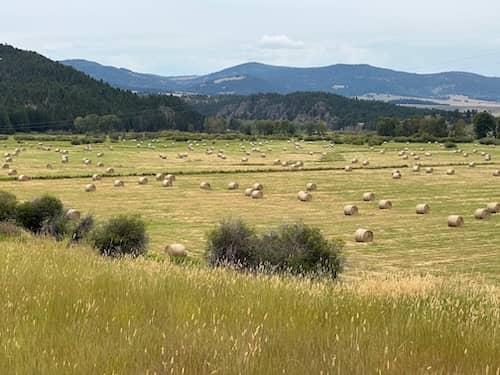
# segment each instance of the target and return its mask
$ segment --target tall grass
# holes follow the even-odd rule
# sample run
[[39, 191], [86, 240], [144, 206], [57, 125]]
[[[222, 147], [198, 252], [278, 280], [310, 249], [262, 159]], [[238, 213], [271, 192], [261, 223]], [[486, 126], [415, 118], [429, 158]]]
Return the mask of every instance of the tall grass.
[[255, 277], [225, 271], [138, 260], [106, 260], [85, 248], [69, 248], [52, 242], [22, 238], [0, 242], [0, 373], [73, 374], [173, 373], [178, 374], [305, 374], [416, 374], [425, 373], [450, 374], [500, 374], [500, 291], [498, 287], [467, 281], [434, 277], [403, 276], [343, 282], [312, 282], [302, 279], [269, 276]]

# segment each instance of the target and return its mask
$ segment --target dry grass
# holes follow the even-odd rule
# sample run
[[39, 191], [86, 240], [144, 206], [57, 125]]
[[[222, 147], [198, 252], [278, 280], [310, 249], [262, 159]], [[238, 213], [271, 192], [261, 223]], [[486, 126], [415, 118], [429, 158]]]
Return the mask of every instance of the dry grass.
[[497, 286], [488, 286], [485, 282], [425, 276], [364, 277], [349, 283], [314, 282], [288, 277], [252, 277], [225, 271], [183, 266], [140, 260], [107, 261], [84, 248], [69, 249], [54, 242], [28, 239], [1, 242], [0, 273], [0, 347], [0, 373], [75, 374], [235, 374], [239, 373], [252, 374], [345, 374], [500, 374], [500, 292]]
[[[83, 146], [58, 145], [70, 151], [70, 163], [65, 165], [52, 161], [60, 157], [56, 153], [42, 151], [31, 145], [13, 161], [19, 172], [37, 176], [92, 174], [101, 171], [96, 167], [86, 167], [81, 162], [82, 157], [94, 158], [98, 151], [104, 151], [104, 165], [114, 167], [117, 173], [200, 172], [205, 174], [180, 175], [172, 188], [164, 189], [155, 181], [143, 186], [137, 184], [137, 177], [122, 177], [126, 188], [118, 190], [111, 187], [115, 178], [106, 177], [96, 182], [97, 192], [90, 195], [81, 193], [91, 178], [34, 180], [23, 184], [13, 181], [0, 181], [0, 188], [15, 192], [21, 200], [49, 192], [60, 197], [67, 205], [103, 218], [125, 212], [140, 213], [147, 222], [152, 241], [150, 251], [160, 253], [167, 243], [182, 242], [193, 255], [199, 255], [203, 252], [206, 232], [225, 216], [239, 216], [262, 230], [282, 223], [300, 220], [320, 227], [328, 237], [345, 239], [349, 276], [367, 271], [384, 274], [388, 272], [414, 270], [437, 274], [478, 273], [496, 281], [500, 280], [500, 262], [499, 243], [500, 215], [494, 215], [486, 222], [473, 221], [474, 209], [500, 199], [497, 179], [491, 176], [500, 158], [500, 148], [470, 145], [459, 145], [472, 156], [467, 158], [433, 144], [389, 144], [371, 149], [366, 146], [337, 145], [333, 148], [325, 148], [323, 142], [305, 143], [302, 149], [296, 150], [286, 142], [272, 142], [273, 156], [262, 161], [257, 152], [250, 157], [259, 164], [243, 165], [239, 162], [243, 153], [238, 142], [218, 142], [214, 145], [216, 149], [223, 148], [229, 159], [225, 160], [205, 154], [205, 147], [197, 146], [187, 159], [176, 159], [176, 154], [187, 149], [187, 144], [159, 143], [156, 150], [136, 147], [136, 141], [115, 145], [112, 152], [104, 145], [95, 145], [92, 152], [83, 152]], [[422, 163], [435, 165], [433, 174], [411, 173], [409, 168], [398, 167], [405, 178], [396, 181], [391, 178], [391, 166], [404, 164], [397, 152], [405, 146], [422, 156]], [[312, 171], [291, 171], [271, 164], [274, 157], [284, 160], [303, 160], [306, 168], [342, 168], [350, 159], [370, 160], [370, 169], [358, 169], [348, 174], [340, 170]], [[266, 187], [264, 200], [245, 199], [241, 190], [227, 191], [227, 183], [234, 180], [244, 187], [259, 181]], [[375, 202], [362, 202], [362, 194], [374, 190], [378, 199], [389, 198], [395, 206], [389, 211], [378, 210]], [[300, 205], [295, 193], [314, 180], [319, 187], [310, 203]], [[371, 229], [375, 235], [375, 242], [368, 244], [355, 244], [354, 233], [358, 228]], [[472, 160], [481, 161], [480, 151], [492, 153], [493, 164], [467, 168], [467, 163]], [[466, 222], [463, 228], [447, 228], [447, 217], [451, 214], [463, 215]], [[415, 212], [415, 205], [422, 202], [430, 203], [432, 214], [418, 217]], [[358, 204], [360, 215], [345, 218], [342, 210], [346, 204]], [[198, 184], [204, 180], [211, 181], [212, 191], [201, 191]], [[460, 164], [454, 176], [446, 176], [447, 165]], [[167, 161], [157, 157], [162, 144], [169, 145], [160, 151], [168, 155]], [[249, 168], [263, 171], [250, 173], [234, 172]], [[47, 171], [44, 167], [47, 162], [53, 162], [55, 168]], [[6, 144], [5, 150], [14, 150], [15, 144]], [[422, 148], [433, 153], [431, 157], [425, 157]], [[218, 169], [227, 173], [206, 174]], [[328, 158], [321, 156], [323, 151], [327, 152]], [[477, 154], [472, 153], [473, 148], [479, 149]], [[387, 150], [383, 155], [379, 151], [383, 148]], [[289, 151], [281, 151], [287, 145]]]

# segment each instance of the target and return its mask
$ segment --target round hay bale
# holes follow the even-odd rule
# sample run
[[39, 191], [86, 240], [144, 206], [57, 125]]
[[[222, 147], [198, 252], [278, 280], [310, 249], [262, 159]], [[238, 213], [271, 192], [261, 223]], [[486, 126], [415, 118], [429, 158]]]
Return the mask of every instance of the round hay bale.
[[474, 168], [476, 165], [476, 163], [474, 162], [470, 162], [468, 165], [469, 168]]
[[235, 190], [239, 189], [239, 184], [236, 182], [230, 182], [228, 185], [228, 190]]
[[490, 214], [489, 210], [486, 208], [480, 208], [475, 210], [474, 215], [475, 219], [479, 220], [483, 220], [489, 218]]
[[176, 176], [173, 174], [168, 174], [163, 178], [166, 179], [171, 180], [173, 182], [177, 181], [176, 180]]
[[488, 211], [493, 214], [498, 213], [500, 213], [500, 203], [498, 202], [490, 202], [492, 203], [488, 203], [487, 208]]
[[357, 164], [358, 163], [358, 159], [357, 158], [353, 158], [351, 162], [353, 164]]
[[392, 174], [392, 178], [395, 179], [401, 179], [402, 176], [400, 172], [393, 172]]
[[184, 245], [176, 243], [177, 244], [172, 244], [168, 245], [165, 247], [165, 251], [169, 256], [174, 257], [186, 257], [187, 255], [187, 251]]
[[173, 184], [172, 180], [168, 179], [164, 179], [161, 183], [162, 187], [172, 187], [173, 185]]
[[365, 229], [358, 229], [355, 233], [355, 238], [356, 242], [363, 243], [368, 243], [373, 241], [374, 237], [373, 232], [369, 230]]
[[115, 172], [114, 169], [115, 168], [108, 167], [105, 172], [107, 174], [113, 174]]
[[48, 163], [47, 165], [46, 163], [46, 168], [49, 169], [53, 169], [53, 168], [52, 164]]
[[63, 155], [61, 158], [61, 163], [65, 164], [69, 162], [69, 158], [67, 156]]
[[104, 156], [105, 155], [101, 152], [98, 152], [97, 155], [98, 158], [100, 158]]
[[140, 177], [138, 181], [138, 184], [141, 185], [147, 185], [148, 183], [148, 178], [146, 177]]
[[94, 192], [96, 191], [96, 187], [95, 185], [91, 183], [92, 184], [87, 184], [85, 187], [85, 192]]
[[306, 188], [307, 191], [315, 191], [317, 190], [317, 186], [316, 183], [310, 182], [311, 183], [307, 183]]
[[368, 160], [364, 160], [362, 163], [363, 166], [369, 166], [370, 162]]
[[255, 190], [252, 188], [247, 188], [246, 190], [245, 188], [244, 194], [245, 196], [250, 197], [251, 197], [252, 193]]
[[81, 215], [79, 211], [75, 209], [69, 209], [66, 213], [65, 215], [68, 219], [73, 221], [77, 221], [80, 219]]
[[421, 165], [414, 165], [412, 169], [412, 171], [416, 173], [416, 172], [420, 172], [421, 167], [419, 166]]
[[95, 174], [92, 176], [92, 180], [94, 181], [98, 181], [101, 180], [101, 176], [99, 174]]
[[158, 181], [160, 181], [164, 180], [165, 176], [165, 174], [163, 173], [158, 173], [155, 175], [155, 179]]
[[407, 156], [406, 154], [402, 156], [403, 161], [404, 160], [408, 160], [409, 159], [408, 154]]
[[375, 198], [375, 194], [372, 192], [367, 192], [363, 194], [363, 201], [370, 202], [368, 201], [373, 201]]
[[420, 215], [425, 215], [430, 213], [430, 207], [429, 205], [424, 203], [425, 204], [418, 204], [416, 207], [416, 213]]
[[312, 194], [307, 191], [300, 191], [297, 195], [298, 200], [305, 202], [312, 200]]
[[462, 216], [458, 215], [450, 215], [448, 218], [448, 226], [451, 227], [460, 227], [464, 225], [464, 220]]
[[380, 200], [378, 204], [379, 209], [392, 209], [392, 202], [389, 200]]
[[10, 167], [11, 166], [7, 163], [3, 163], [1, 167], [3, 169], [9, 169]]
[[263, 190], [263, 188], [264, 188], [262, 184], [258, 183], [254, 183], [252, 186], [253, 189], [256, 190]]
[[97, 165], [98, 168], [103, 168], [104, 167], [104, 163], [102, 162], [98, 162]]
[[10, 163], [14, 160], [10, 157], [7, 157], [3, 160], [7, 163]]
[[354, 169], [350, 166], [346, 166], [344, 169], [345, 172], [352, 172], [353, 170]]
[[248, 160], [248, 157], [243, 157], [241, 160], [241, 162], [245, 162], [244, 163], [248, 162], [249, 158]]
[[14, 169], [9, 169], [8, 174], [9, 176], [13, 176], [17, 175], [17, 171]]
[[124, 182], [121, 180], [115, 180], [113, 186], [116, 187], [124, 187]]
[[453, 169], [448, 169], [446, 172], [447, 175], [455, 175], [455, 170]]
[[344, 215], [349, 216], [357, 215], [359, 211], [358, 207], [355, 205], [348, 205], [344, 206]]
[[87, 164], [87, 166], [92, 164], [92, 161], [90, 159], [86, 159], [83, 161], [86, 166]]
[[206, 190], [210, 190], [211, 189], [211, 185], [208, 182], [204, 181], [200, 183], [200, 189]]
[[263, 191], [261, 190], [253, 190], [251, 194], [251, 198], [254, 199], [262, 199], [263, 197]]
[[425, 167], [425, 172], [428, 174], [432, 174], [434, 170], [433, 167], [427, 167], [426, 169]]
[[29, 179], [31, 178], [25, 175], [21, 175], [18, 177], [18, 181], [23, 182], [31, 180]]
[[487, 154], [484, 156], [484, 160], [487, 161], [491, 161], [491, 155], [489, 154]]
[[491, 174], [496, 177], [500, 176], [500, 170], [496, 170]]
[[276, 165], [281, 165], [281, 160], [279, 159], [277, 159], [273, 161], [273, 165], [278, 166]]

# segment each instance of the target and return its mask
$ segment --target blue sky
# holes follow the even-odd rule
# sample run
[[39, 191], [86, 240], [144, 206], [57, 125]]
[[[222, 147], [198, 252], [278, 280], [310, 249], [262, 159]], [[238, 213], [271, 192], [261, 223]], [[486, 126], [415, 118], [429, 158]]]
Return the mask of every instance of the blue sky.
[[35, 50], [53, 59], [83, 58], [139, 71], [168, 75], [207, 73], [240, 63], [255, 61], [278, 65], [301, 66], [319, 66], [340, 63], [364, 63], [407, 71], [426, 72], [461, 70], [500, 76], [500, 1], [488, 0], [463, 1], [459, 0], [422, 0], [416, 1], [394, 0], [307, 0], [252, 0], [184, 0], [180, 1], [142, 0], [89, 0], [76, 2], [65, 0], [18, 0], [3, 2], [0, 29], [0, 42], [9, 43], [21, 48]]

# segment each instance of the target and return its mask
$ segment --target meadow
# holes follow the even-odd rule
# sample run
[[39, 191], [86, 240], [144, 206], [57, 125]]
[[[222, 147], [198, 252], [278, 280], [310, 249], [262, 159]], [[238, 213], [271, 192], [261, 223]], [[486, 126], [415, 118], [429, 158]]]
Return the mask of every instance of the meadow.
[[[190, 151], [188, 143], [163, 140], [151, 143], [134, 141], [93, 145], [91, 151], [65, 142], [31, 142], [20, 144], [11, 139], [0, 144], [4, 153], [22, 149], [8, 166], [32, 178], [22, 183], [2, 170], [0, 189], [12, 192], [22, 201], [48, 193], [58, 197], [70, 208], [93, 214], [98, 221], [123, 213], [139, 213], [145, 221], [150, 238], [149, 256], [136, 259], [106, 259], [85, 245], [68, 248], [66, 243], [24, 234], [16, 238], [0, 237], [0, 374], [236, 374], [500, 374], [500, 215], [493, 215], [488, 220], [474, 220], [473, 210], [500, 199], [500, 177], [491, 176], [499, 168], [500, 148], [471, 144], [457, 145], [461, 152], [434, 144], [386, 144], [378, 146], [330, 145], [324, 142], [263, 141], [254, 145], [238, 141], [194, 142]], [[202, 261], [207, 231], [227, 216], [240, 217], [263, 232], [283, 223], [300, 221], [320, 228], [326, 237], [345, 241], [346, 269], [338, 281], [316, 280], [288, 276], [250, 275], [206, 267]], [[193, 262], [172, 263], [164, 253], [164, 245], [175, 242], [185, 243]], [[243, 190], [257, 181], [264, 185], [264, 199], [245, 198]], [[376, 237], [372, 243], [355, 243], [354, 232], [359, 228], [371, 229]], [[309, 203], [297, 200], [297, 192], [313, 181], [318, 187]], [[164, 188], [153, 176], [160, 171], [178, 176], [173, 186]], [[421, 157], [422, 171], [412, 173], [413, 155], [406, 160], [399, 153], [405, 148]], [[465, 226], [449, 229], [446, 218], [451, 214], [464, 215]], [[95, 172], [103, 175], [94, 193], [83, 192]], [[273, 164], [275, 159], [304, 162], [298, 170]], [[347, 203], [359, 206], [359, 216], [345, 216], [342, 209]], [[429, 215], [416, 215], [415, 205], [426, 202], [432, 208]], [[389, 210], [377, 209], [378, 199], [390, 199], [394, 206]], [[371, 190], [377, 195], [374, 202], [362, 202], [362, 194]], [[69, 163], [63, 165], [58, 148], [68, 150]], [[200, 190], [200, 181], [209, 181], [212, 190]], [[227, 190], [230, 181], [239, 182], [240, 190]], [[392, 169], [400, 169], [402, 179], [392, 179]], [[149, 176], [148, 185], [138, 185], [138, 177]], [[112, 186], [117, 178], [126, 182], [122, 189]], [[433, 174], [424, 173], [425, 166], [434, 166]], [[240, 160], [246, 156], [243, 147], [250, 153], [248, 163]], [[188, 152], [188, 158], [177, 158], [178, 152]], [[214, 147], [214, 156], [205, 154], [208, 147]], [[491, 154], [491, 161], [485, 161], [482, 152]], [[112, 175], [104, 173], [107, 167], [115, 168]], [[215, 156], [223, 148], [226, 159]], [[455, 175], [445, 173], [452, 165]], [[355, 169], [345, 173], [346, 164]], [[93, 160], [85, 166], [82, 158]], [[477, 167], [467, 167], [474, 160]]]
[[[438, 144], [412, 144], [390, 143], [378, 146], [330, 145], [326, 142], [296, 142], [280, 141], [242, 142], [238, 141], [174, 142], [165, 139], [150, 143], [137, 141], [93, 145], [91, 151], [86, 151], [83, 146], [72, 146], [67, 142], [32, 142], [20, 145], [10, 140], [1, 145], [5, 153], [19, 147], [26, 148], [9, 165], [19, 173], [32, 177], [32, 181], [20, 182], [5, 173], [0, 183], [0, 189], [15, 193], [21, 201], [48, 193], [57, 196], [70, 208], [93, 214], [99, 220], [121, 213], [139, 213], [146, 222], [151, 239], [150, 252], [162, 255], [165, 245], [178, 241], [186, 245], [192, 258], [200, 258], [204, 252], [206, 233], [224, 217], [240, 217], [261, 231], [283, 223], [300, 221], [320, 227], [326, 237], [344, 240], [347, 269], [344, 277], [355, 276], [366, 272], [383, 274], [400, 271], [430, 272], [436, 275], [466, 274], [472, 276], [477, 275], [496, 281], [500, 281], [500, 215], [494, 215], [483, 221], [473, 219], [474, 210], [500, 199], [500, 178], [492, 176], [493, 171], [500, 168], [500, 149], [484, 145], [462, 144], [456, 149], [447, 149]], [[244, 196], [243, 190], [255, 182], [264, 184], [264, 200], [254, 200]], [[299, 202], [296, 195], [309, 182], [316, 182], [318, 189], [310, 202]], [[354, 233], [359, 227], [374, 231], [375, 241], [367, 244], [354, 242]], [[174, 173], [177, 177], [173, 187], [164, 188], [153, 178], [157, 172]], [[93, 173], [103, 174], [103, 180], [95, 182], [97, 189], [95, 193], [85, 193], [84, 188]], [[453, 214], [463, 215], [466, 224], [460, 228], [448, 228], [447, 217]], [[276, 159], [283, 161], [303, 161], [304, 166], [298, 170], [273, 164]], [[343, 208], [347, 203], [359, 206], [359, 216], [344, 216]], [[416, 215], [415, 205], [426, 202], [431, 208], [430, 215]], [[393, 206], [392, 210], [378, 210], [378, 199], [391, 199]], [[69, 150], [69, 164], [62, 164], [57, 148]], [[411, 169], [414, 163], [412, 152], [419, 156], [422, 170], [415, 174]], [[362, 194], [369, 191], [375, 192], [375, 202], [362, 202]], [[391, 173], [396, 167], [403, 174], [400, 180], [392, 180]], [[138, 185], [138, 178], [141, 174], [149, 177], [149, 185]], [[239, 182], [240, 189], [231, 191], [226, 188], [230, 181]], [[126, 183], [124, 188], [113, 188], [113, 183], [118, 177]], [[207, 191], [199, 188], [200, 181], [208, 181], [213, 189]], [[409, 158], [405, 160], [398, 154], [406, 147]], [[107, 176], [104, 170], [110, 166], [115, 170], [113, 176]], [[188, 158], [177, 159], [178, 152], [188, 152]], [[425, 166], [434, 166], [433, 174], [424, 173]], [[241, 162], [246, 150], [250, 153], [248, 162]], [[451, 165], [456, 175], [450, 176], [445, 173]], [[492, 161], [485, 161], [481, 153], [489, 153]], [[349, 173], [342, 169], [349, 164], [355, 169]], [[220, 150], [224, 150], [225, 160], [215, 155]], [[83, 164], [82, 157], [93, 161], [89, 166]], [[474, 169], [467, 166], [472, 160], [478, 164]], [[206, 155], [206, 150], [212, 147], [214, 155]], [[369, 166], [361, 166], [364, 160], [369, 160]], [[47, 162], [53, 165], [52, 169], [46, 169]], [[167, 155], [167, 159], [160, 159], [159, 154]], [[100, 160], [105, 167], [95, 166]], [[351, 159], [359, 159], [354, 165]], [[193, 151], [187, 150], [191, 143]]]

